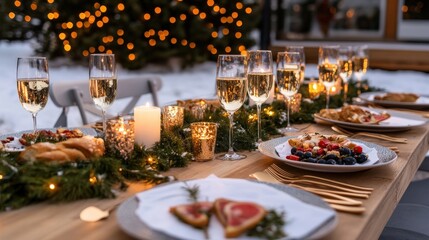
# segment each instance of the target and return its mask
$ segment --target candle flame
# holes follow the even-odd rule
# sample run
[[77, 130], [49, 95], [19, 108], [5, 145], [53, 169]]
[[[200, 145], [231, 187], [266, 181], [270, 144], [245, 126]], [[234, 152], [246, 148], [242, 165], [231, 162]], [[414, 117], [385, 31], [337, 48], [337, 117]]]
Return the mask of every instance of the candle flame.
[[54, 190], [56, 188], [55, 184], [51, 183], [50, 185], [49, 183], [49, 188], [50, 190]]

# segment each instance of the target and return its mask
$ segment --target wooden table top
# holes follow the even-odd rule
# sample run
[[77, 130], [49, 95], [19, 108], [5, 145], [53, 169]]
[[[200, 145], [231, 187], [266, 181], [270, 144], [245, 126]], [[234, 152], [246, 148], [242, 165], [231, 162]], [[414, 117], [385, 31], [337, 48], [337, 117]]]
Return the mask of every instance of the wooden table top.
[[[273, 163], [277, 163], [283, 168], [293, 173], [303, 173], [312, 174], [366, 187], [373, 187], [374, 191], [369, 199], [363, 200], [363, 205], [366, 209], [365, 213], [358, 215], [338, 212], [338, 225], [325, 239], [349, 239], [377, 239], [417, 170], [429, 148], [429, 124], [408, 131], [390, 134], [394, 136], [408, 138], [408, 144], [394, 144], [381, 140], [359, 137], [359, 139], [376, 143], [385, 146], [397, 146], [400, 151], [398, 158], [393, 164], [379, 168], [353, 173], [320, 173], [297, 169], [271, 158], [265, 156], [258, 152], [245, 152], [248, 158], [238, 161], [227, 161], [215, 160], [201, 163], [195, 162], [184, 168], [175, 168], [163, 174], [168, 175], [174, 175], [180, 180], [200, 178], [206, 177], [211, 174], [215, 174], [220, 177], [243, 178], [248, 178], [251, 173], [263, 170]], [[29, 206], [13, 211], [0, 213], [0, 239], [132, 239], [122, 231], [116, 221], [115, 211], [107, 220], [91, 223], [84, 222], [79, 219], [80, 211], [91, 205], [106, 209], [132, 196], [137, 192], [150, 188], [152, 186], [142, 183], [131, 183], [129, 189], [125, 192], [120, 193], [116, 199], [101, 200], [97, 199], [91, 199], [59, 204], [43, 203]], [[329, 127], [321, 125], [312, 125], [304, 130], [308, 132], [319, 132], [325, 134], [333, 134]]]

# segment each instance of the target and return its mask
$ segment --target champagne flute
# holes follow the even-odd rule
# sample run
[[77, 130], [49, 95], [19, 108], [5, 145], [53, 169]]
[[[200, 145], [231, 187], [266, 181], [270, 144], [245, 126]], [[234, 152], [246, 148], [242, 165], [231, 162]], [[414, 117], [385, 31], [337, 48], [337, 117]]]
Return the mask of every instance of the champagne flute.
[[282, 129], [282, 133], [291, 132], [295, 132], [299, 130], [290, 126], [290, 106], [291, 98], [297, 93], [301, 83], [301, 74], [302, 70], [301, 65], [301, 54], [298, 52], [278, 52], [277, 57], [277, 76], [276, 80], [280, 91], [285, 97], [287, 100], [287, 128]]
[[257, 139], [258, 137], [257, 143], [262, 142], [261, 135], [261, 106], [269, 97], [270, 91], [274, 84], [273, 75], [273, 67], [272, 52], [268, 50], [254, 50], [248, 51], [247, 60], [248, 67], [247, 68], [248, 90], [249, 97], [254, 101], [257, 107]]
[[300, 68], [300, 79], [301, 85], [304, 81], [305, 77], [305, 66], [306, 68], [305, 60], [305, 56], [304, 47], [302, 46], [287, 46], [286, 48], [286, 52], [298, 52], [300, 56], [301, 61]]
[[244, 103], [246, 96], [246, 88], [247, 84], [246, 71], [246, 61], [245, 56], [237, 55], [219, 55], [217, 60], [216, 81], [217, 96], [218, 96], [221, 106], [227, 111], [229, 119], [229, 148], [227, 153], [216, 157], [217, 159], [228, 160], [238, 160], [246, 158], [246, 156], [241, 154], [235, 153], [232, 146], [233, 119], [233, 115]]
[[117, 78], [116, 69], [115, 58], [114, 54], [90, 54], [89, 71], [89, 88], [90, 94], [96, 106], [101, 109], [102, 113], [103, 129], [103, 136], [105, 136], [106, 128], [106, 112], [115, 99], [117, 91]]
[[331, 88], [336, 82], [339, 76], [339, 46], [324, 46], [319, 48], [318, 64], [319, 78], [325, 86], [326, 90], [326, 109], [329, 109], [330, 92]]
[[36, 133], [37, 129], [37, 121], [36, 117], [38, 112], [46, 106], [48, 100], [49, 88], [49, 80], [48, 63], [46, 57], [29, 57], [25, 58], [17, 58], [17, 90], [20, 102], [24, 109], [28, 111], [32, 114], [33, 122], [33, 132]]
[[353, 49], [350, 45], [345, 47], [340, 47], [339, 50], [339, 56], [340, 70], [339, 74], [342, 80], [344, 85], [344, 89], [343, 102], [345, 104], [347, 104], [347, 98], [349, 81], [353, 72], [352, 57], [353, 59]]
[[367, 71], [368, 65], [368, 47], [365, 45], [361, 46], [359, 46], [355, 47], [354, 51], [353, 60], [353, 71], [355, 76], [357, 80], [357, 91], [358, 97], [361, 93], [361, 82], [363, 77]]

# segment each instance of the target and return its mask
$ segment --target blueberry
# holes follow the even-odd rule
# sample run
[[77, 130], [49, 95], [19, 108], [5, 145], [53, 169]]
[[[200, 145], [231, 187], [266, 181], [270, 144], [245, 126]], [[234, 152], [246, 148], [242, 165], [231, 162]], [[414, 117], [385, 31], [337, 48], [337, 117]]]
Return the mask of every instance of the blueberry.
[[338, 159], [338, 156], [337, 156], [333, 154], [329, 154], [324, 157], [326, 159], [331, 159], [335, 160]]
[[322, 159], [321, 159], [316, 162], [319, 164], [326, 164], [326, 160]]
[[326, 164], [328, 164], [335, 165], [336, 163], [337, 162], [333, 159], [328, 159], [327, 161], [326, 159]]
[[310, 152], [305, 152], [304, 154], [304, 158], [308, 158], [312, 157], [312, 153]]
[[341, 148], [339, 149], [340, 155], [345, 156], [351, 155], [351, 150], [348, 148], [342, 147], [344, 148]]
[[302, 151], [295, 151], [297, 152], [293, 155], [299, 156], [297, 157], [303, 158], [304, 154]]
[[297, 148], [296, 147], [292, 147], [291, 150], [291, 154], [294, 155], [296, 154], [297, 150]]
[[335, 160], [337, 165], [343, 165], [343, 160], [341, 158], [337, 158], [339, 159]]
[[311, 158], [305, 159], [305, 162], [314, 163], [318, 162], [317, 161], [317, 159], [315, 158], [309, 157]]
[[343, 163], [346, 165], [352, 165], [356, 164], [357, 161], [356, 160], [354, 157], [346, 157], [343, 159]]
[[367, 155], [363, 154], [360, 154], [360, 155], [356, 157], [356, 159], [357, 163], [361, 164], [368, 160], [368, 159]]

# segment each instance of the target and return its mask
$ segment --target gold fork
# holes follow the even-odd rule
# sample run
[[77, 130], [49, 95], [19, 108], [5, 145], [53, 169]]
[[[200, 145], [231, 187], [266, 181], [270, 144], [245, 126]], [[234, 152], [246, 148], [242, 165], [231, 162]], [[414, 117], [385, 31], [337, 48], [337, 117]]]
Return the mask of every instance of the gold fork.
[[373, 190], [373, 188], [363, 187], [355, 185], [345, 183], [329, 179], [311, 175], [302, 175], [300, 176], [294, 175], [286, 171], [275, 164], [273, 164], [267, 168], [270, 169], [286, 179], [291, 180], [308, 179], [313, 180], [317, 180], [319, 184], [320, 183], [328, 183], [332, 184], [329, 186], [337, 186], [347, 188], [347, 191], [353, 190], [354, 192], [364, 194], [370, 194]]
[[351, 136], [355, 136], [359, 135], [364, 136], [375, 138], [392, 142], [399, 143], [407, 143], [407, 139], [406, 138], [392, 137], [387, 135], [376, 133], [362, 132], [358, 132], [354, 133], [346, 130], [337, 126], [332, 126], [331, 129], [336, 132], [344, 135]]

